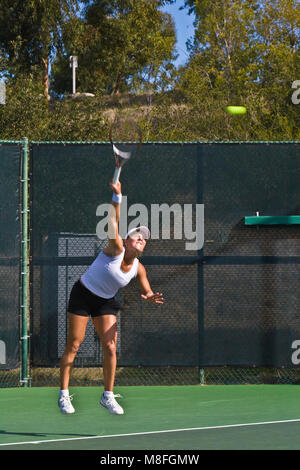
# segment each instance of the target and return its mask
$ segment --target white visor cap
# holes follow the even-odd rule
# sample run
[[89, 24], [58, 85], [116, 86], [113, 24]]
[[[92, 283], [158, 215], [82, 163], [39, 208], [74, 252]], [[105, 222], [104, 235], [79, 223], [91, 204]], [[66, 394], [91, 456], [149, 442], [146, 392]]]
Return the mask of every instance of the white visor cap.
[[132, 236], [132, 235], [140, 233], [146, 241], [147, 240], [150, 238], [150, 233], [149, 229], [145, 226], [141, 226], [134, 228], [128, 231], [125, 237], [126, 240], [129, 237], [127, 236]]

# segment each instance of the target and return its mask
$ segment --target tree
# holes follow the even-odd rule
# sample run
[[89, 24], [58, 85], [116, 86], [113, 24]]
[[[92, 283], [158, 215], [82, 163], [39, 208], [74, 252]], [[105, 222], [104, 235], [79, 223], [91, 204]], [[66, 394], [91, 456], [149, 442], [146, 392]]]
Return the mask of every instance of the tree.
[[198, 79], [202, 87], [211, 90], [216, 88], [220, 91], [225, 92], [231, 99], [249, 84], [256, 81], [258, 74], [259, 66], [256, 62], [257, 50], [255, 23], [257, 4], [257, 0], [223, 0], [217, 3], [205, 0], [195, 2], [194, 9], [196, 16], [196, 24], [194, 41], [189, 46], [191, 56], [190, 63], [187, 67], [187, 74], [190, 67], [195, 74], [195, 67], [198, 71]]
[[41, 80], [43, 84], [45, 97], [49, 98], [49, 61], [55, 50], [61, 43], [61, 28], [66, 21], [75, 15], [78, 8], [78, 0], [39, 0], [29, 0], [25, 2], [21, 0], [12, 0], [9, 2], [2, 0], [0, 3], [0, 54], [5, 72], [12, 77], [22, 74], [32, 73]]
[[[190, 59], [186, 67], [182, 69], [181, 78], [178, 86], [190, 103], [205, 102], [208, 109], [217, 109], [220, 102], [225, 108], [225, 104], [244, 104], [248, 107], [249, 117], [243, 121], [248, 129], [247, 135], [251, 138], [251, 132], [265, 140], [272, 136], [280, 139], [284, 133], [287, 140], [298, 134], [299, 120], [296, 107], [291, 104], [292, 84], [300, 74], [299, 48], [300, 38], [300, 6], [297, 0], [271, 0], [267, 2], [256, 0], [222, 0], [218, 2], [211, 2], [207, 0], [186, 0], [185, 6], [196, 15], [194, 41], [189, 44], [190, 52]], [[236, 131], [229, 125], [229, 134]], [[236, 121], [230, 120], [236, 125]], [[240, 129], [240, 121], [237, 127]]]
[[65, 78], [68, 65], [68, 57], [73, 54], [78, 56], [80, 65], [77, 72], [78, 89], [82, 91], [90, 91], [98, 93], [115, 93], [143, 88], [146, 79], [146, 88], [150, 83], [155, 84], [158, 76], [162, 77], [162, 70], [170, 71], [174, 57], [174, 50], [176, 38], [174, 24], [170, 17], [159, 10], [159, 6], [167, 2], [156, 0], [142, 0], [138, 2], [131, 0], [116, 0], [106, 1], [97, 0], [87, 2], [81, 18], [73, 19], [65, 24], [63, 30], [63, 47], [53, 64], [53, 83], [55, 91], [60, 93], [70, 90], [70, 83]]
[[25, 3], [20, 0], [13, 0], [10, 2], [0, 1], [0, 54], [4, 65], [2, 65], [2, 73], [6, 68], [7, 75], [15, 75], [23, 70], [27, 74], [31, 69], [39, 63], [39, 43], [38, 39], [39, 31], [39, 26], [32, 20], [35, 14], [34, 7], [30, 1]]

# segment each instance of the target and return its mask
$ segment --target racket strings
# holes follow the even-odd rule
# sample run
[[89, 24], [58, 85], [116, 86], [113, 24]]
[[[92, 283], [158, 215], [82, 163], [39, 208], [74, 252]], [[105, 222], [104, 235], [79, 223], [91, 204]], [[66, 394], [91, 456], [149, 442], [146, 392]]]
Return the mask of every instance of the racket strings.
[[138, 122], [133, 117], [129, 117], [125, 114], [126, 115], [120, 115], [115, 118], [111, 126], [110, 133], [110, 139], [115, 143], [140, 144], [142, 140], [142, 132]]

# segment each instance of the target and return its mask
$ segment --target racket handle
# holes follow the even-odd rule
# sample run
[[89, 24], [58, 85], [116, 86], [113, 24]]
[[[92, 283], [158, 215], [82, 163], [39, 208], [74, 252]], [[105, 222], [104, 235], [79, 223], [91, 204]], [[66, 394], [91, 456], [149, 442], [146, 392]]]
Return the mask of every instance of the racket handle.
[[121, 167], [116, 167], [115, 170], [113, 178], [113, 183], [115, 184], [119, 181], [119, 177], [121, 172]]

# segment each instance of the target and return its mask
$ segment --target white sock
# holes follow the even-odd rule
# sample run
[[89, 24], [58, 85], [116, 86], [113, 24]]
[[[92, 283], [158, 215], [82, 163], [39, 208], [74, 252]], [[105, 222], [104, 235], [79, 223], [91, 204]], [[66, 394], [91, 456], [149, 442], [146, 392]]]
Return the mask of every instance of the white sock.
[[103, 395], [104, 395], [105, 398], [108, 398], [113, 396], [115, 394], [111, 391], [104, 391]]
[[69, 391], [68, 389], [66, 390], [60, 390], [59, 394], [59, 398], [61, 398], [63, 396], [69, 396]]

